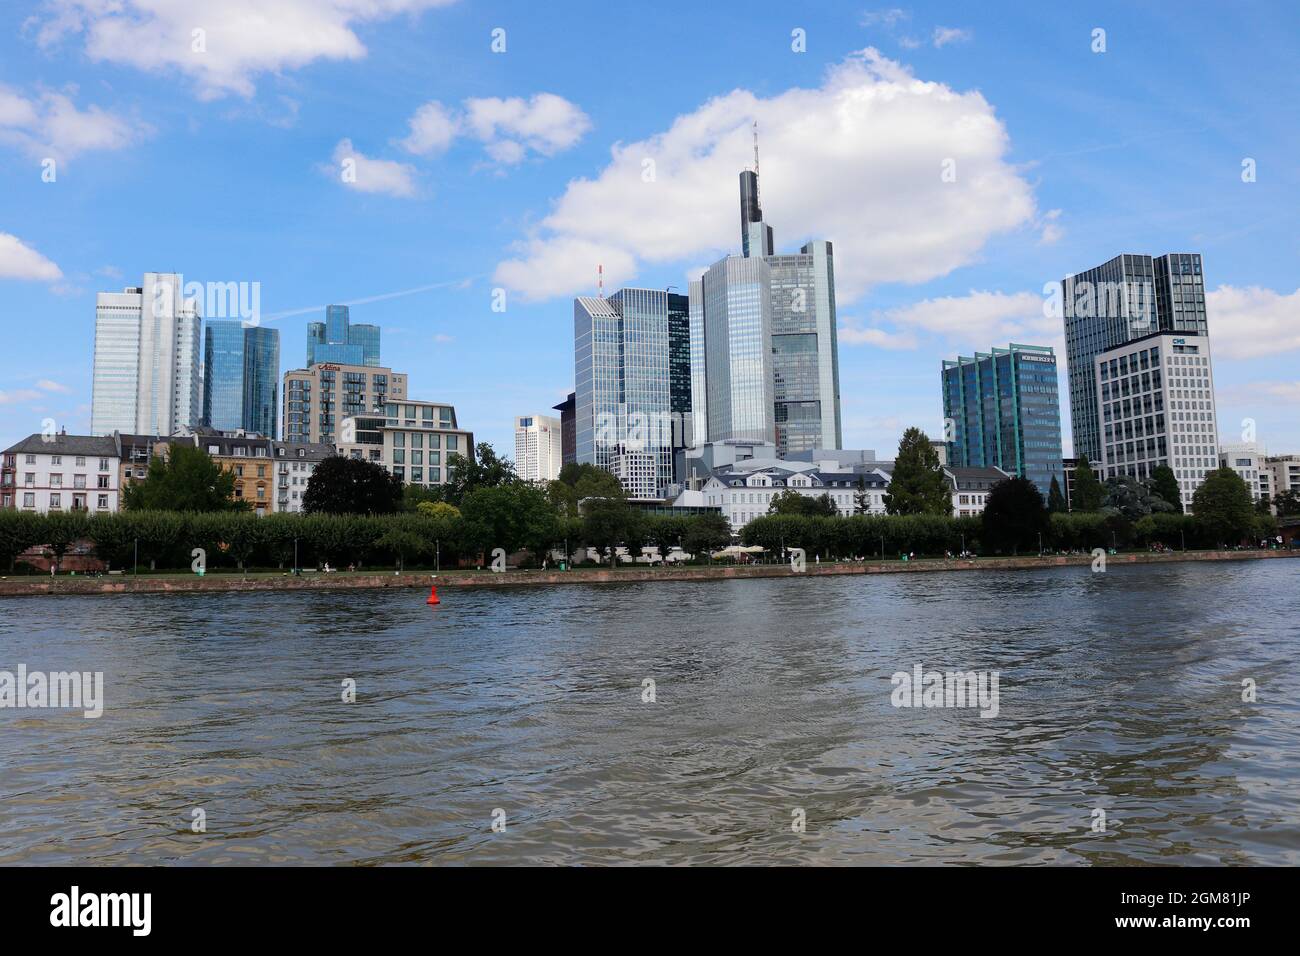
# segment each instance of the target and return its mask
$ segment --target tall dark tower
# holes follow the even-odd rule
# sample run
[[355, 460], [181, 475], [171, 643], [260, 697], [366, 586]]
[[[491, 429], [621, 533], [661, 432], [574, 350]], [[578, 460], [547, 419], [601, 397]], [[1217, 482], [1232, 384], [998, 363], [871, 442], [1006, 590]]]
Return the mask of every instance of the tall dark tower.
[[757, 122], [754, 126], [754, 170], [745, 170], [740, 175], [742, 253], [744, 257], [763, 257], [773, 255], [774, 246], [772, 229], [764, 223], [760, 203], [758, 178], [759, 162], [757, 132]]

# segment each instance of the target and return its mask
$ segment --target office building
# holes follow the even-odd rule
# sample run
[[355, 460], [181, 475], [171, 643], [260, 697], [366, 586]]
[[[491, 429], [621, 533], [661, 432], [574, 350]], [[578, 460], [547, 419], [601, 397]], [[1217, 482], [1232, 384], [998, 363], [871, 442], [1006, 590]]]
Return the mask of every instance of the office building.
[[104, 513], [118, 510], [120, 503], [120, 448], [114, 436], [75, 436], [61, 432], [53, 435], [33, 434], [0, 453], [0, 506], [7, 509], [28, 511], [41, 514], [64, 511]]
[[977, 352], [972, 356], [943, 361], [941, 375], [945, 419], [951, 430], [948, 461], [957, 468], [995, 468], [1033, 481], [1046, 500], [1053, 478], [1063, 483], [1060, 415], [1056, 358], [1051, 347], [1012, 344], [1007, 348], [994, 347], [989, 353]]
[[315, 363], [376, 367], [380, 367], [380, 330], [377, 325], [351, 324], [349, 307], [344, 305], [328, 305], [326, 309], [326, 321], [307, 323], [307, 367], [311, 368]]
[[576, 401], [576, 393], [571, 392], [563, 402], [554, 406], [554, 410], [560, 411], [562, 460], [561, 466], [577, 462], [576, 441], [576, 419], [575, 415]]
[[653, 498], [672, 481], [673, 434], [669, 336], [669, 292], [655, 290], [625, 289], [608, 298], [579, 297], [574, 302], [575, 378], [575, 437], [577, 462], [594, 464], [617, 475], [630, 497]]
[[1074, 453], [1091, 461], [1101, 461], [1101, 432], [1093, 362], [1098, 353], [1155, 332], [1181, 332], [1204, 336], [1207, 332], [1201, 255], [1192, 253], [1172, 253], [1158, 257], [1126, 253], [1090, 270], [1066, 278], [1062, 285], [1062, 305], [1067, 353]]
[[780, 455], [816, 448], [838, 448], [842, 442], [835, 300], [833, 246], [829, 241], [807, 242], [798, 253], [775, 255], [772, 228], [764, 222], [758, 196], [757, 154], [755, 168], [740, 174], [742, 257], [730, 256], [715, 264], [689, 286], [688, 327], [691, 339], [694, 428], [688, 444], [730, 440], [773, 441]]
[[168, 435], [199, 420], [202, 414], [200, 384], [201, 321], [197, 301], [183, 299], [184, 280], [180, 274], [146, 273], [141, 286], [125, 288], [122, 293], [97, 293], [91, 417], [93, 434], [103, 436], [118, 432]]
[[1250, 490], [1254, 501], [1268, 500], [1271, 496], [1271, 474], [1268, 468], [1265, 451], [1258, 443], [1252, 442], [1226, 443], [1219, 448], [1218, 463], [1221, 468], [1230, 468], [1243, 480]]
[[1291, 454], [1276, 456], [1271, 456], [1266, 459], [1266, 466], [1269, 473], [1269, 481], [1271, 489], [1270, 498], [1288, 492], [1300, 495], [1300, 455]]
[[340, 431], [343, 420], [380, 413], [388, 401], [406, 399], [408, 375], [379, 367], [318, 362], [307, 369], [288, 371], [284, 377], [283, 395], [284, 415], [284, 440], [290, 443], [317, 443], [339, 445], [349, 438]]
[[274, 438], [278, 435], [279, 405], [279, 330], [256, 326], [246, 327], [238, 320], [212, 320], [204, 328], [203, 423], [219, 431], [245, 430]]
[[1179, 484], [1183, 510], [1191, 513], [1192, 496], [1207, 474], [1219, 466], [1217, 421], [1208, 336], [1188, 333], [1157, 332], [1098, 353], [1094, 360], [1094, 390], [1098, 397], [1097, 419], [1101, 424], [1101, 479], [1124, 475], [1148, 480], [1159, 465], [1171, 467]]
[[472, 459], [474, 453], [473, 434], [458, 427], [455, 408], [449, 404], [406, 399], [390, 400], [376, 413], [347, 419], [342, 430], [350, 435], [352, 440], [336, 443], [339, 454], [380, 464], [405, 484], [435, 487], [447, 481], [458, 456]]
[[515, 465], [518, 476], [523, 480], [533, 482], [547, 482], [557, 479], [563, 463], [562, 432], [561, 420], [553, 417], [540, 415], [520, 416], [515, 419]]

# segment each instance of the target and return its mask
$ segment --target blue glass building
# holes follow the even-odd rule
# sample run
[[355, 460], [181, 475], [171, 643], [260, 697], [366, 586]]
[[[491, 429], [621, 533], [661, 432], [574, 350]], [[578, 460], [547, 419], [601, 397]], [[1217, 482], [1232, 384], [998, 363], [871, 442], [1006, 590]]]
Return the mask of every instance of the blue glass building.
[[279, 374], [280, 357], [278, 330], [261, 327], [244, 329], [243, 428], [273, 439], [277, 438]]
[[375, 325], [350, 323], [349, 306], [331, 305], [326, 307], [326, 320], [322, 322], [310, 322], [307, 328], [307, 368], [319, 363], [380, 367], [380, 328]]
[[994, 347], [991, 352], [944, 361], [941, 374], [945, 417], [948, 429], [949, 463], [959, 467], [993, 467], [1032, 480], [1046, 498], [1054, 476], [1064, 493], [1064, 482], [1056, 357], [1053, 348], [1012, 344], [1006, 349]]
[[279, 330], [257, 327], [245, 328], [240, 320], [212, 320], [205, 327], [205, 342], [203, 394], [203, 422], [213, 428], [224, 431], [244, 429], [273, 439], [277, 437], [279, 372]]

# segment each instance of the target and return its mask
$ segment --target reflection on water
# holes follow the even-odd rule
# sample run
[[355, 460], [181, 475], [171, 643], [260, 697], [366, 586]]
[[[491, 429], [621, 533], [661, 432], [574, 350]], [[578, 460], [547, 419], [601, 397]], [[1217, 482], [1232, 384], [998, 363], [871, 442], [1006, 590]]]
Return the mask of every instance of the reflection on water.
[[[1276, 562], [1048, 570], [445, 592], [443, 605], [430, 609], [419, 591], [7, 599], [0, 617], [0, 669], [105, 671], [106, 712], [98, 721], [59, 711], [0, 710], [0, 864], [249, 863], [1300, 863], [1300, 725], [1296, 702], [1300, 563]], [[917, 664], [936, 669], [998, 669], [1001, 713], [991, 720], [969, 710], [894, 709], [889, 675]], [[189, 832], [193, 808], [206, 811], [207, 833]], [[1258, 703], [1241, 701], [1242, 679], [1258, 682]], [[1106, 810], [1107, 833], [1091, 832], [1094, 808]], [[344, 679], [357, 681], [357, 703], [341, 701]], [[807, 833], [791, 832], [794, 809], [806, 811]], [[655, 680], [656, 702], [642, 703], [643, 679]], [[506, 811], [506, 832], [491, 832], [494, 809]]]

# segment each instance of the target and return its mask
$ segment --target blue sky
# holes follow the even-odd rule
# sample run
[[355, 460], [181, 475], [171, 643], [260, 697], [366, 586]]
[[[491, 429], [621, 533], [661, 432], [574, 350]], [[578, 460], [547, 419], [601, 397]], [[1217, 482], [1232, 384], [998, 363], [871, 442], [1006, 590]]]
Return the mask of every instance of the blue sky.
[[[818, 237], [835, 241], [845, 445], [891, 453], [906, 425], [940, 429], [939, 360], [1013, 341], [1060, 345], [1060, 320], [1043, 315], [1043, 285], [1124, 252], [1200, 251], [1204, 256], [1223, 441], [1248, 417], [1271, 453], [1300, 451], [1300, 242], [1296, 227], [1300, 177], [1300, 13], [1293, 4], [1239, 3], [1228, 18], [1216, 4], [1085, 4], [1065, 12], [1042, 4], [792, 5], [788, 3], [545, 4], [431, 0], [234, 0], [221, 6], [192, 0], [56, 0], [0, 10], [0, 300], [7, 347], [0, 351], [0, 443], [11, 444], [53, 418], [71, 432], [88, 431], [95, 292], [137, 284], [144, 271], [182, 271], [190, 281], [260, 283], [263, 321], [281, 329], [283, 369], [302, 365], [306, 327], [331, 302], [353, 303], [353, 320], [382, 325], [384, 363], [410, 374], [413, 396], [455, 403], [462, 426], [510, 451], [513, 415], [549, 410], [572, 386], [572, 295], [593, 293], [597, 262], [605, 264], [608, 293], [623, 284], [684, 289], [688, 276], [739, 246], [736, 173], [750, 161], [749, 123], [761, 124], [764, 207], [781, 251]], [[43, 160], [55, 159], [56, 181], [42, 182]], [[505, 288], [505, 312], [491, 309], [496, 288]], [[492, 50], [495, 29], [504, 30], [504, 53]]]

